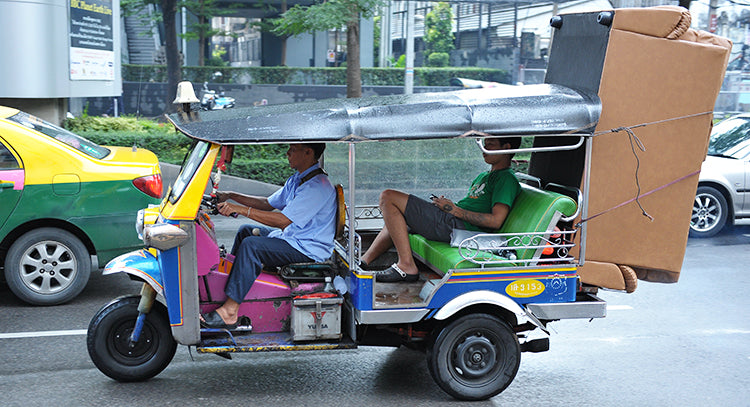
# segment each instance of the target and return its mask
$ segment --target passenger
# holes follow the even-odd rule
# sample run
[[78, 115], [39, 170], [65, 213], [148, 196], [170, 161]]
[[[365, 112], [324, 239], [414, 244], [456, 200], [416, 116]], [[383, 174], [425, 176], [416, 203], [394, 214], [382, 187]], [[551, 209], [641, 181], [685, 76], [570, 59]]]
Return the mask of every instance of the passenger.
[[[235, 260], [225, 290], [228, 300], [215, 311], [201, 315], [201, 327], [234, 329], [237, 324], [239, 306], [264, 266], [272, 267], [301, 262], [325, 261], [332, 255], [335, 230], [336, 192], [318, 162], [325, 148], [323, 143], [308, 144], [291, 144], [286, 154], [290, 167], [298, 171], [285, 182], [283, 187], [267, 198], [245, 195], [234, 192], [217, 192], [219, 213], [226, 216], [234, 214], [245, 216], [271, 228], [254, 225], [243, 225], [237, 233], [232, 250]], [[259, 236], [253, 233], [253, 229], [260, 230]], [[237, 203], [226, 202], [231, 199]]]
[[[361, 259], [363, 269], [394, 245], [398, 255], [398, 261], [385, 270], [376, 275], [377, 282], [409, 282], [418, 280], [418, 270], [413, 257], [408, 236], [409, 232], [419, 234], [430, 240], [450, 242], [453, 228], [481, 231], [494, 232], [501, 227], [520, 189], [519, 183], [510, 167], [514, 153], [498, 154], [489, 154], [483, 153], [484, 161], [491, 166], [490, 170], [479, 174], [472, 183], [466, 197], [455, 203], [443, 196], [437, 197], [433, 196], [431, 203], [406, 193], [394, 190], [386, 190], [381, 193], [379, 206], [383, 216], [385, 225]], [[521, 137], [485, 138], [484, 145], [487, 150], [517, 149], [521, 142]]]

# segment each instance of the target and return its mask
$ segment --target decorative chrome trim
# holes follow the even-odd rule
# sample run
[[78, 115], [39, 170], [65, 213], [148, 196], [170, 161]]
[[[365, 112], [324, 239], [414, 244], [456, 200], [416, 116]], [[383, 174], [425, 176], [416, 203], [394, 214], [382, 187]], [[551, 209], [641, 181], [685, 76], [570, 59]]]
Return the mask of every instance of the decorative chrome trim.
[[[541, 261], [554, 263], [569, 262], [575, 262], [574, 258], [569, 256], [569, 250], [576, 245], [571, 242], [576, 231], [552, 231], [546, 232], [479, 234], [469, 237], [461, 241], [458, 246], [459, 255], [466, 260], [481, 266], [488, 264], [529, 264]], [[552, 247], [557, 257], [553, 257], [541, 259], [536, 256], [531, 259], [515, 259], [516, 250], [539, 250]], [[501, 256], [506, 260], [499, 260], [494, 256]], [[554, 239], [552, 235], [560, 235]]]
[[432, 310], [423, 308], [416, 309], [381, 310], [362, 310], [354, 309], [354, 315], [358, 323], [366, 325], [381, 324], [415, 323], [420, 321]]
[[[482, 143], [483, 138], [476, 138], [476, 142], [483, 153], [490, 155], [494, 155], [510, 153], [538, 152], [574, 150], [583, 145], [584, 141], [588, 137], [580, 135], [577, 143], [565, 146], [536, 147], [501, 150], [487, 150]], [[575, 136], [575, 134], [551, 134], [547, 135], [537, 135], [534, 137], [543, 137], [567, 135], [570, 136]], [[501, 137], [512, 137], [512, 135], [504, 135]], [[517, 135], [520, 137], [526, 137], [523, 135]]]
[[600, 318], [606, 317], [606, 302], [593, 294], [585, 294], [586, 298], [578, 299], [574, 302], [562, 303], [534, 303], [526, 305], [527, 310], [541, 320], [579, 319]]

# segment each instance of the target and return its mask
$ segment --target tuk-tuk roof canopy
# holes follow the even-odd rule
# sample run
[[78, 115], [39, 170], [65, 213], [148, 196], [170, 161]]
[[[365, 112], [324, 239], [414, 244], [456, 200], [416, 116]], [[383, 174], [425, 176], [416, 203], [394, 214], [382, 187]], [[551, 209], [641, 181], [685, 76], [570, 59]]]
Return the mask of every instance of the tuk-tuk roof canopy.
[[337, 99], [210, 111], [171, 114], [168, 118], [180, 131], [192, 138], [223, 144], [321, 142], [355, 142], [373, 140], [403, 140], [455, 138], [473, 130], [497, 136], [526, 135], [591, 135], [595, 129], [601, 110], [601, 102], [596, 94], [572, 89], [557, 85], [539, 85], [509, 86], [448, 92], [382, 96], [348, 99]]

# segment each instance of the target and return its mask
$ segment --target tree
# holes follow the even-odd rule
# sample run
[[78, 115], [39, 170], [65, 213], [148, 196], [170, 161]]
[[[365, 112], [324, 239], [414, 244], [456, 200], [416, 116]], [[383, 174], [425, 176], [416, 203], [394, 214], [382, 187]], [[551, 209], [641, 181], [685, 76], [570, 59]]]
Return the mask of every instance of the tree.
[[437, 52], [442, 53], [448, 53], [455, 49], [454, 39], [454, 35], [452, 31], [452, 23], [453, 17], [452, 10], [449, 4], [445, 2], [440, 2], [435, 4], [434, 8], [425, 15], [425, 32], [424, 39], [426, 50], [425, 54], [429, 54]]
[[167, 89], [166, 112], [172, 112], [176, 111], [176, 107], [172, 102], [177, 90], [177, 85], [181, 80], [181, 64], [177, 44], [176, 17], [177, 6], [178, 0], [121, 0], [121, 6], [124, 16], [132, 15], [145, 8], [151, 4], [160, 7], [161, 13], [157, 13], [152, 23], [157, 23], [162, 20], [164, 24], [164, 35], [167, 72]]
[[274, 32], [278, 35], [290, 35], [294, 36], [304, 33], [311, 33], [346, 27], [347, 35], [347, 97], [361, 97], [362, 93], [361, 86], [360, 54], [359, 41], [359, 18], [371, 18], [381, 5], [383, 0], [329, 0], [322, 3], [309, 6], [295, 5], [286, 12], [279, 18], [272, 21], [275, 26]]
[[199, 57], [198, 66], [205, 66], [205, 58], [208, 54], [209, 46], [208, 42], [211, 37], [219, 35], [232, 35], [221, 30], [216, 30], [211, 27], [211, 17], [230, 14], [237, 5], [233, 5], [229, 8], [220, 8], [216, 6], [217, 0], [180, 0], [180, 7], [184, 7], [193, 14], [195, 15], [198, 21], [187, 25], [188, 31], [184, 34], [179, 35], [188, 40], [197, 40], [199, 45]]
[[[210, 27], [207, 23], [205, 27], [200, 23], [201, 19], [208, 20], [213, 16], [224, 13], [215, 6], [215, 0], [123, 0], [120, 2], [123, 16], [131, 16], [151, 5], [157, 6], [161, 11], [156, 13], [151, 21], [147, 21], [152, 27], [159, 22], [163, 22], [164, 28], [164, 43], [167, 71], [167, 89], [166, 112], [174, 112], [176, 107], [172, 102], [177, 90], [177, 85], [181, 80], [181, 61], [178, 49], [177, 40], [176, 14], [178, 7], [184, 7], [197, 15], [199, 19], [199, 23], [190, 27], [199, 32], [186, 34], [186, 39], [200, 38], [202, 42], [201, 47], [207, 47], [207, 38], [213, 35], [221, 34], [221, 32], [204, 28]], [[199, 64], [204, 65], [205, 48], [201, 48]]]

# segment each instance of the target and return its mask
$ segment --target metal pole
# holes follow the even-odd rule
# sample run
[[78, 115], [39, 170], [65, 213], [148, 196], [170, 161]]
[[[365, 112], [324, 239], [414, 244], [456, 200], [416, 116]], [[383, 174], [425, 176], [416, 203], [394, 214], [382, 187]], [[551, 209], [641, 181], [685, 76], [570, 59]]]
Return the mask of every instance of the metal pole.
[[185, 7], [181, 7], [181, 25], [182, 43], [183, 65], [187, 65], [187, 41], [185, 35], [187, 31], [186, 26], [187, 22], [187, 18], [186, 16], [187, 12]]
[[413, 94], [414, 70], [414, 25], [415, 5], [414, 1], [407, 1], [407, 14], [406, 53], [404, 87], [404, 94]]
[[356, 215], [355, 196], [355, 161], [356, 157], [355, 150], [355, 143], [350, 142], [349, 145], [348, 178], [349, 183], [348, 187], [349, 191], [347, 212], [348, 211], [349, 232], [348, 253], [349, 260], [348, 258], [350, 272], [356, 270], [358, 262], [354, 255], [361, 255], [361, 253], [356, 253], [356, 232], [355, 228], [356, 224], [355, 213]]
[[[588, 216], [589, 198], [590, 188], [592, 157], [593, 141], [593, 137], [587, 137], [585, 147], [585, 172], [582, 189], [583, 189], [583, 206], [580, 213], [581, 219], [586, 219]], [[579, 256], [579, 264], [581, 265], [585, 264], [585, 260], [587, 236], [587, 222], [583, 222], [581, 226]]]
[[389, 53], [391, 45], [390, 33], [391, 25], [391, 18], [390, 1], [381, 8], [381, 17], [380, 38], [379, 61], [379, 67], [383, 68], [387, 66]]

